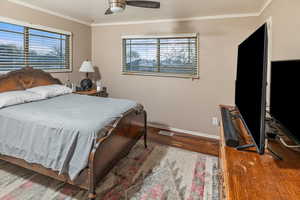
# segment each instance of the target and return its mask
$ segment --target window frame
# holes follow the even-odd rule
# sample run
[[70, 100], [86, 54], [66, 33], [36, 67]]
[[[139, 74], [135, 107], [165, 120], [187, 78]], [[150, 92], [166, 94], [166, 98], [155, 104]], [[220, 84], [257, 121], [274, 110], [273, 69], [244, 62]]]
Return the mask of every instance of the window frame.
[[[130, 35], [122, 36], [121, 39], [121, 43], [122, 49], [121, 47], [122, 52], [121, 56], [122, 62], [122, 67], [121, 71], [122, 75], [135, 75], [148, 76], [167, 77], [186, 78], [199, 79], [200, 74], [199, 73], [199, 46], [200, 48], [199, 41], [199, 34], [197, 33], [186, 33], [188, 34], [183, 34], [163, 35]], [[178, 74], [174, 73], [156, 72], [135, 72], [125, 71], [126, 65], [126, 48], [124, 44], [125, 44], [126, 39], [157, 39], [178, 38], [190, 38], [195, 36], [196, 40], [196, 57], [197, 55], [196, 62], [196, 66], [197, 70], [196, 74]]]
[[[51, 32], [51, 33], [67, 35], [69, 38], [69, 68], [61, 69], [41, 69], [44, 71], [52, 73], [61, 73], [72, 72], [73, 70], [73, 36], [72, 32], [62, 30], [49, 27], [45, 26], [32, 24], [27, 22], [21, 21], [16, 20], [0, 16], [0, 22], [7, 23], [19, 26], [23, 26], [25, 28], [33, 29], [41, 31]], [[0, 71], [0, 74], [4, 74], [15, 70], [13, 68], [12, 70]], [[24, 37], [24, 41], [26, 40]]]

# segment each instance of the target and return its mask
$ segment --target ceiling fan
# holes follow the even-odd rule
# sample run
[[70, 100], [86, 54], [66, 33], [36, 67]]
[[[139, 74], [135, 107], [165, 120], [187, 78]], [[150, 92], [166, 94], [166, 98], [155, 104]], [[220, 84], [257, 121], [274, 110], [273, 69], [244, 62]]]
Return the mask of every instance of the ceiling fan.
[[146, 8], [152, 8], [156, 9], [160, 8], [160, 2], [151, 1], [127, 0], [109, 0], [109, 8], [106, 10], [105, 15], [109, 15], [115, 13], [121, 12], [125, 9], [126, 5], [130, 6]]

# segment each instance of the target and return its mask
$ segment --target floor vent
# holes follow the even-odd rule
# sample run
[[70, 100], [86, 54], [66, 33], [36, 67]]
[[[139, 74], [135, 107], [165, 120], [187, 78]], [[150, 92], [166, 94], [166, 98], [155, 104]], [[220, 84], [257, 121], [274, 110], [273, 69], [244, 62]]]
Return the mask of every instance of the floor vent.
[[174, 136], [174, 133], [169, 131], [162, 130], [160, 131], [159, 132], [160, 135], [169, 136]]

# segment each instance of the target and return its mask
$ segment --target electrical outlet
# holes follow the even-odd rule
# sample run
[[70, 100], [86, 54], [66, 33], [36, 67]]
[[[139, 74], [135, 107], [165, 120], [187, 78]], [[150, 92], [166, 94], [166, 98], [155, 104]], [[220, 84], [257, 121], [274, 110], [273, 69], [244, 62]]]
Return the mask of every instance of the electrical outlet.
[[160, 132], [159, 130], [159, 134], [166, 136], [174, 136], [174, 133], [173, 132], [161, 130]]
[[218, 126], [219, 124], [218, 118], [217, 117], [213, 117], [212, 119], [212, 123], [214, 126]]

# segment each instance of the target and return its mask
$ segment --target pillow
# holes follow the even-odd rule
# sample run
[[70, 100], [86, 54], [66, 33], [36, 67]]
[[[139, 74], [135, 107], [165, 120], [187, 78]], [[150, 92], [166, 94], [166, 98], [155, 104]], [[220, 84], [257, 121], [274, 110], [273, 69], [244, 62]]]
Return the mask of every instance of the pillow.
[[49, 98], [61, 95], [68, 94], [72, 93], [72, 89], [71, 89], [67, 87], [62, 85], [58, 85], [54, 84], [54, 85], [43, 86], [33, 87], [35, 88], [26, 89], [26, 91], [32, 92], [36, 93], [40, 95], [44, 98]]
[[0, 93], [0, 108], [2, 108], [8, 106], [25, 103], [34, 101], [41, 100], [43, 99], [41, 95], [23, 90], [24, 91], [13, 91]]

